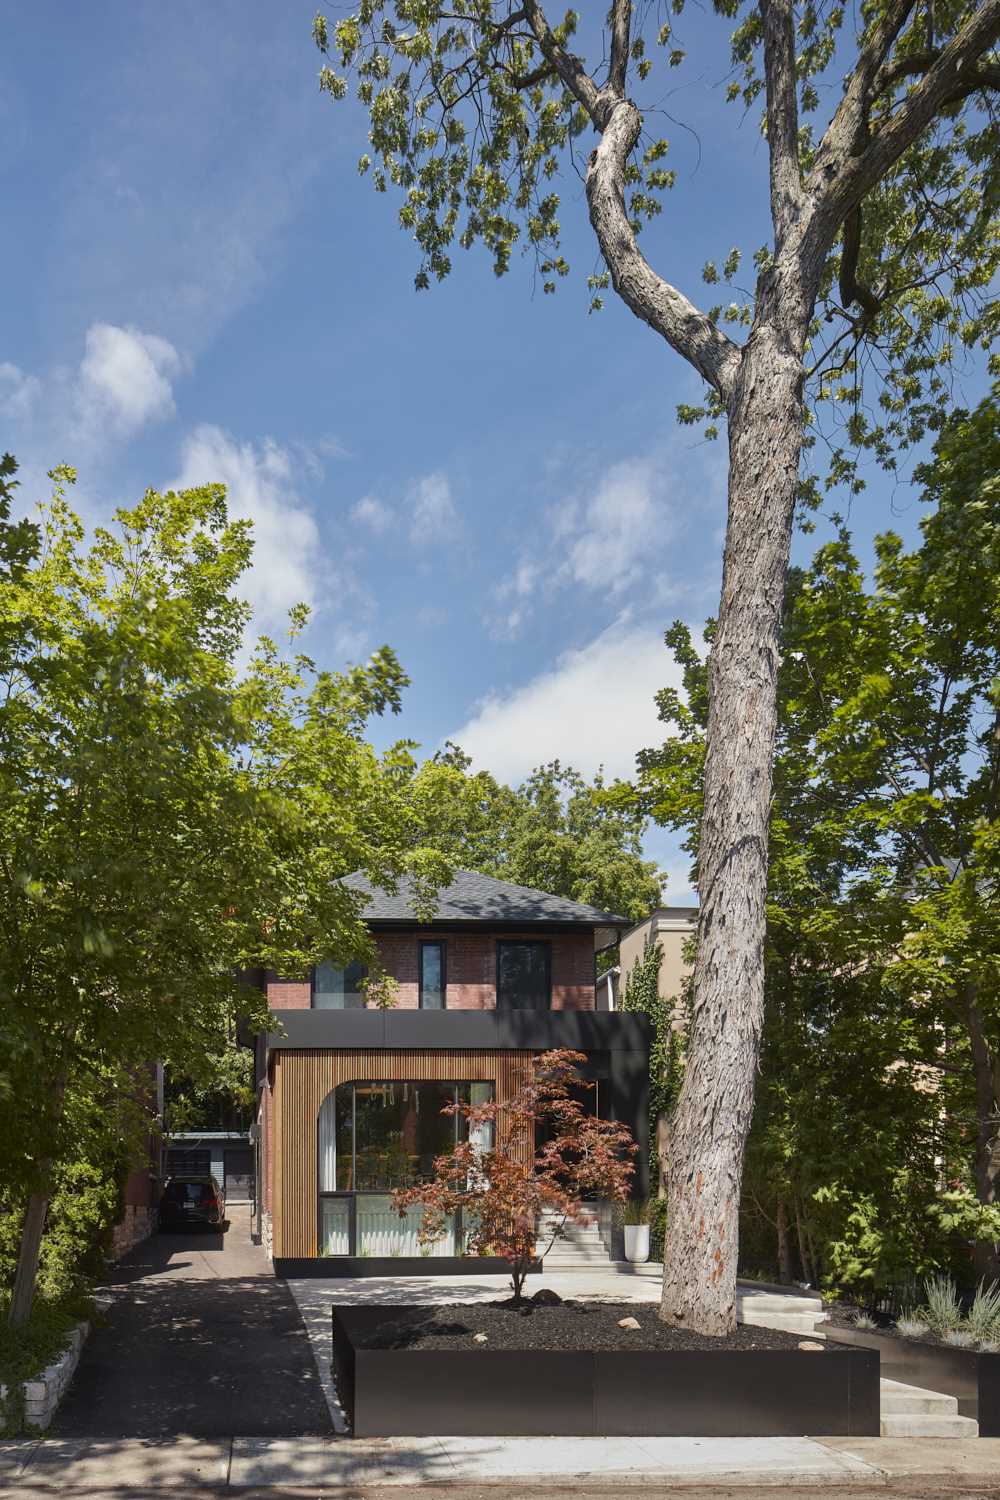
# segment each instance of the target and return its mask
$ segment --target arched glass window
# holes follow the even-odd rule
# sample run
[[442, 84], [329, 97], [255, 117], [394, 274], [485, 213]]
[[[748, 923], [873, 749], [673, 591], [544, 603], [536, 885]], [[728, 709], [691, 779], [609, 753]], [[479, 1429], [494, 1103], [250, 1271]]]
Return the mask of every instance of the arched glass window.
[[[434, 1158], [467, 1136], [464, 1114], [444, 1111], [458, 1104], [481, 1104], [493, 1097], [491, 1082], [392, 1081], [343, 1083], [326, 1095], [318, 1115], [319, 1254], [403, 1257], [454, 1255], [462, 1240], [457, 1221], [433, 1245], [422, 1244], [418, 1238], [423, 1209], [416, 1205], [401, 1218], [392, 1201], [392, 1191], [432, 1176]], [[494, 1137], [491, 1123], [475, 1128], [470, 1138], [478, 1149], [488, 1150]]]

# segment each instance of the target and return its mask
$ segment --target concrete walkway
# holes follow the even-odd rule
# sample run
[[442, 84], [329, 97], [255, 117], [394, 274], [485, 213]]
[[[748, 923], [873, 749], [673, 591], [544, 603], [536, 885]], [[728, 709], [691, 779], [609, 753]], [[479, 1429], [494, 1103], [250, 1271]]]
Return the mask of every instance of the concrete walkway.
[[546, 1490], [595, 1488], [607, 1494], [633, 1487], [655, 1492], [670, 1489], [826, 1489], [861, 1493], [889, 1488], [911, 1494], [941, 1488], [981, 1494], [1000, 1485], [1000, 1439], [945, 1443], [923, 1440], [771, 1438], [765, 1439], [443, 1438], [370, 1440], [234, 1438], [230, 1441], [184, 1438], [161, 1441], [56, 1440], [0, 1442], [0, 1493], [20, 1496], [62, 1490], [68, 1493], [175, 1490], [282, 1489], [309, 1492], [378, 1490], [405, 1487], [506, 1486], [517, 1484], [516, 1494], [536, 1485]]

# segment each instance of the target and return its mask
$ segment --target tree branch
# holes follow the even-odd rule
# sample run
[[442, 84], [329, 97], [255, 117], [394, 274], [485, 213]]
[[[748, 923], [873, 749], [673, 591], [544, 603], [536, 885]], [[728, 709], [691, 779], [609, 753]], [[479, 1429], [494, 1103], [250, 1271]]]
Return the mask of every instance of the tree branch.
[[632, 5], [631, 0], [614, 0], [611, 15], [611, 31], [612, 41], [608, 85], [618, 99], [624, 99], [629, 52]]
[[822, 194], [821, 217], [839, 224], [852, 206], [860, 201], [918, 137], [940, 109], [980, 87], [979, 72], [972, 66], [1000, 37], [1000, 0], [984, 0], [954, 38], [942, 49], [937, 59], [895, 112], [882, 122], [860, 154], [842, 159], [839, 170]]
[[[615, 95], [612, 85], [600, 90], [579, 59], [566, 51], [555, 37], [538, 0], [525, 0], [524, 11], [542, 52], [570, 92], [587, 111], [601, 139], [589, 162], [586, 184], [590, 218], [615, 289], [635, 315], [660, 334], [728, 402], [740, 357], [739, 348], [678, 290], [658, 276], [641, 253], [625, 204], [624, 187], [626, 165], [640, 138], [642, 118], [635, 104]], [[613, 16], [631, 8], [622, 0], [616, 0]]]
[[624, 170], [641, 132], [641, 115], [630, 101], [621, 101], [615, 109], [589, 162], [586, 185], [590, 218], [615, 289], [635, 315], [661, 335], [677, 353], [690, 362], [728, 405], [740, 359], [740, 349], [697, 308], [684, 294], [658, 276], [641, 253], [624, 201]]
[[780, 254], [786, 234], [798, 221], [802, 195], [798, 147], [798, 115], [793, 17], [790, 0], [759, 0], [763, 24], [768, 144], [770, 163], [770, 190], [771, 212], [775, 233], [775, 255]]
[[866, 47], [862, 49], [842, 99], [821, 140], [807, 185], [807, 190], [817, 195], [836, 172], [842, 161], [857, 150], [858, 138], [866, 128], [868, 112], [873, 94], [873, 84], [896, 38], [909, 16], [915, 0], [893, 0]]
[[613, 102], [610, 97], [602, 98], [602, 92], [587, 71], [581, 59], [568, 52], [555, 37], [541, 6], [536, 0], [526, 0], [523, 11], [545, 57], [555, 69], [566, 87], [587, 112], [596, 128], [602, 130]]
[[880, 310], [880, 300], [874, 292], [858, 280], [857, 273], [861, 242], [862, 206], [858, 203], [846, 215], [843, 227], [843, 248], [839, 276], [839, 288], [841, 300], [846, 309], [856, 302], [869, 319], [874, 318]]

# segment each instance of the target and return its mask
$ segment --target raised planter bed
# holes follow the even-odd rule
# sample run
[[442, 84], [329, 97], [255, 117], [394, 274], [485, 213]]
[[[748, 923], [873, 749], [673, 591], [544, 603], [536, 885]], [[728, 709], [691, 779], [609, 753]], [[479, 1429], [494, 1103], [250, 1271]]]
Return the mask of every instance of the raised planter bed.
[[882, 1377], [955, 1397], [960, 1415], [976, 1418], [981, 1437], [1000, 1437], [1000, 1355], [904, 1338], [887, 1332], [833, 1326], [828, 1329], [827, 1340], [852, 1348], [877, 1351], [880, 1357]]
[[[508, 1275], [510, 1271], [509, 1262], [501, 1257], [454, 1256], [397, 1257], [348, 1256], [330, 1256], [309, 1258], [277, 1257], [273, 1261], [275, 1275], [282, 1279], [331, 1278], [362, 1278]], [[531, 1276], [542, 1271], [542, 1260], [535, 1260], [528, 1271]]]
[[[862, 1436], [879, 1433], [879, 1361], [875, 1352], [840, 1346], [815, 1352], [798, 1350], [796, 1337], [762, 1329], [743, 1329], [728, 1347], [645, 1348], [455, 1347], [420, 1347], [421, 1327], [433, 1318], [460, 1328], [457, 1336], [436, 1341], [454, 1345], [472, 1340], [463, 1328], [482, 1321], [483, 1306], [473, 1307], [351, 1306], [333, 1307], [333, 1364], [339, 1395], [355, 1436], [466, 1435]], [[386, 1324], [393, 1324], [396, 1347], [375, 1347]], [[649, 1308], [629, 1307], [624, 1311], [649, 1315]]]
[[66, 1349], [46, 1368], [32, 1378], [24, 1382], [20, 1390], [0, 1384], [0, 1427], [4, 1426], [5, 1412], [26, 1431], [43, 1431], [49, 1426], [62, 1398], [76, 1370], [84, 1343], [90, 1331], [90, 1323], [85, 1321], [75, 1325], [69, 1337]]

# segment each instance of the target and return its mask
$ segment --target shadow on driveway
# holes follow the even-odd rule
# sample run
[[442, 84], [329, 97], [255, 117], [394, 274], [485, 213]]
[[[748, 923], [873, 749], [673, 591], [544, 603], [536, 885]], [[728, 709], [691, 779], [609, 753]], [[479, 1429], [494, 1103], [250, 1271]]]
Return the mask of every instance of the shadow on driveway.
[[249, 1242], [247, 1216], [234, 1214], [231, 1232], [152, 1236], [114, 1269], [103, 1290], [114, 1300], [103, 1324], [91, 1331], [74, 1378], [49, 1433], [54, 1438], [136, 1438], [329, 1435], [333, 1429], [302, 1317], [286, 1284], [275, 1279], [262, 1250]]

